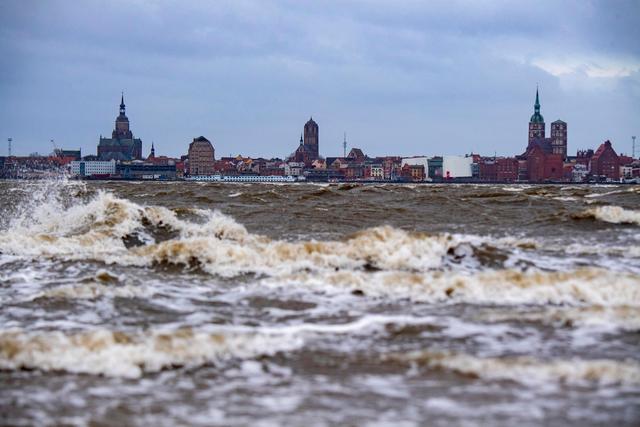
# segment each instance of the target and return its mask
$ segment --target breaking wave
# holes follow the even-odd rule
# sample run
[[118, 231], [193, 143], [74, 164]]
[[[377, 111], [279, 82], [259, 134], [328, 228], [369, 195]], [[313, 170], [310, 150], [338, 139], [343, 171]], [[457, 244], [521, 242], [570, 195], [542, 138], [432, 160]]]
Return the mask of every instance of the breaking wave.
[[388, 226], [382, 226], [364, 230], [339, 241], [281, 241], [250, 233], [233, 219], [217, 211], [201, 210], [190, 210], [191, 219], [186, 219], [175, 211], [162, 207], [140, 205], [105, 192], [101, 192], [88, 202], [67, 207], [46, 205], [43, 210], [48, 214], [22, 218], [0, 233], [0, 252], [12, 255], [37, 258], [41, 257], [66, 260], [94, 260], [106, 263], [137, 266], [168, 265], [198, 268], [208, 273], [228, 277], [245, 274], [272, 275], [290, 274], [298, 271], [383, 270], [420, 272], [456, 264], [469, 266], [474, 263], [502, 263], [508, 256], [505, 252], [515, 249], [531, 247], [531, 242], [508, 239], [486, 239], [473, 236], [442, 234], [432, 235], [409, 232]]
[[582, 213], [577, 216], [579, 218], [592, 218], [600, 221], [617, 224], [631, 224], [640, 225], [640, 211], [625, 209], [619, 206], [596, 206], [598, 207], [591, 208]]
[[250, 333], [211, 333], [182, 329], [174, 331], [149, 331], [145, 333], [131, 333], [100, 330], [68, 334], [60, 331], [42, 332], [4, 331], [0, 332], [0, 369], [8, 370], [23, 369], [37, 369], [43, 371], [60, 371], [118, 377], [137, 378], [146, 373], [150, 373], [173, 367], [195, 367], [235, 358], [245, 359], [265, 355], [272, 355], [281, 351], [291, 351], [303, 345], [301, 339], [291, 336]]
[[[249, 232], [232, 218], [217, 211], [180, 208], [176, 210], [155, 206], [143, 206], [107, 192], [100, 192], [84, 202], [66, 203], [45, 198], [29, 215], [17, 216], [9, 227], [0, 232], [0, 252], [12, 256], [66, 260], [87, 260], [130, 266], [170, 266], [198, 270], [223, 277], [235, 277], [247, 274], [262, 276], [265, 286], [306, 286], [320, 289], [341, 288], [371, 296], [395, 297], [428, 302], [513, 305], [521, 304], [620, 307], [640, 307], [640, 275], [597, 268], [576, 268], [561, 272], [522, 267], [536, 267], [527, 253], [537, 248], [537, 242], [514, 238], [495, 238], [442, 233], [434, 235], [410, 232], [388, 226], [366, 229], [340, 240], [315, 241], [293, 241], [275, 240]], [[84, 287], [80, 283], [47, 291], [41, 296], [50, 297], [94, 298], [102, 295], [125, 296], [145, 295], [148, 289], [111, 286], [100, 279]], [[591, 215], [611, 221], [640, 223], [640, 213], [610, 206], [590, 209]]]
[[461, 354], [432, 351], [417, 351], [404, 354], [384, 356], [389, 360], [413, 363], [430, 368], [451, 370], [460, 374], [490, 380], [509, 380], [528, 385], [537, 384], [545, 384], [555, 382], [576, 384], [575, 383], [621, 384], [636, 386], [640, 384], [640, 365], [637, 361], [591, 360], [578, 359], [541, 361], [530, 357], [490, 357], [484, 358]]
[[422, 273], [398, 272], [381, 272], [366, 274], [356, 271], [329, 273], [321, 276], [307, 273], [301, 273], [284, 278], [266, 279], [263, 284], [273, 286], [309, 286], [321, 291], [329, 286], [375, 297], [387, 297], [406, 298], [419, 302], [424, 302], [511, 305], [558, 305], [614, 307], [633, 307], [637, 310], [640, 306], [640, 276], [629, 273], [616, 272], [595, 268], [584, 268], [566, 272], [522, 271], [510, 269], [504, 270], [492, 270], [472, 273], [439, 271]]

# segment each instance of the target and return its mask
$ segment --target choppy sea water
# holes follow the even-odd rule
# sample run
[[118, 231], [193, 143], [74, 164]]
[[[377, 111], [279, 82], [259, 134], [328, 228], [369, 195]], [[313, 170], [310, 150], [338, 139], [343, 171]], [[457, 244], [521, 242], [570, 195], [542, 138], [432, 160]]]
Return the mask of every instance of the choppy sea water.
[[371, 185], [30, 182], [0, 181], [0, 424], [17, 425], [464, 425], [638, 425], [640, 421], [640, 188], [627, 186]]

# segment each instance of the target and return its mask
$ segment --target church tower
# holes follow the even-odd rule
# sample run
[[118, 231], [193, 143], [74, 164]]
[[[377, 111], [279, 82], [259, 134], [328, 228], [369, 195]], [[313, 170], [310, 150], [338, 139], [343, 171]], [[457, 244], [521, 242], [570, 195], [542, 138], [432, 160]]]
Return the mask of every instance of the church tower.
[[115, 124], [115, 128], [112, 134], [112, 139], [133, 139], [132, 133], [129, 126], [129, 120], [124, 112], [126, 108], [124, 102], [123, 95], [122, 93], [119, 115], [116, 119]]
[[142, 160], [142, 141], [138, 138], [134, 138], [126, 112], [126, 108], [123, 95], [122, 93], [119, 114], [115, 121], [115, 127], [112, 133], [112, 138], [106, 138], [100, 137], [97, 149], [97, 154], [100, 160], [106, 161], [113, 160], [119, 161]]
[[540, 105], [539, 98], [538, 89], [536, 89], [536, 98], [534, 106], [534, 113], [531, 117], [529, 124], [529, 128], [528, 143], [530, 144], [535, 139], [545, 139], [545, 124], [543, 116], [540, 113]]
[[554, 155], [555, 154], [559, 154], [562, 156], [563, 160], [567, 158], [567, 123], [561, 120], [557, 120], [551, 124], [551, 142]]
[[305, 125], [304, 128], [304, 145], [307, 149], [310, 155], [310, 160], [315, 160], [319, 158], [319, 127], [317, 123], [311, 118]]

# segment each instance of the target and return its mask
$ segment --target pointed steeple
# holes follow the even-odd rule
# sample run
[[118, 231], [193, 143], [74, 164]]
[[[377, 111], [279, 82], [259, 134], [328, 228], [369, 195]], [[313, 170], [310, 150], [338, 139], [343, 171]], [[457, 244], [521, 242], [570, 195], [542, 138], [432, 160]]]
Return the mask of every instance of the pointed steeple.
[[121, 97], [120, 111], [120, 115], [124, 116], [125, 114], [125, 109], [124, 96], [123, 91]]
[[154, 143], [152, 140], [152, 145], [149, 158], [155, 158], [155, 152]]
[[300, 141], [300, 145], [303, 145], [303, 135], [301, 132]]
[[530, 123], [544, 123], [544, 119], [540, 112], [539, 91], [537, 86], [536, 89], [536, 98], [534, 106], [534, 114], [531, 116]]

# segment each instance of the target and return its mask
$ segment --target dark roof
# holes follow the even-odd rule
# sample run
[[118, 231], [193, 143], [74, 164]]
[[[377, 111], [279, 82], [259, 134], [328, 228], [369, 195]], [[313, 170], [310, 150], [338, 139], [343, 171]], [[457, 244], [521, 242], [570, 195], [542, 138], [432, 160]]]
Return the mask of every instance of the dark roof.
[[601, 155], [610, 150], [611, 151], [617, 156], [617, 153], [615, 153], [615, 150], [613, 150], [611, 143], [609, 140], [607, 140], [599, 146], [597, 150], [595, 152], [592, 157], [592, 160], [598, 160]]
[[365, 157], [363, 152], [361, 149], [357, 148], [352, 148], [347, 157], [363, 158]]
[[203, 136], [198, 136], [200, 137], [194, 138], [194, 141], [202, 141], [211, 142]]
[[553, 152], [552, 144], [551, 143], [551, 139], [549, 138], [541, 139], [543, 138], [534, 138], [530, 143], [526, 151], [529, 152], [534, 146], [538, 146], [539, 147], [547, 154], [549, 154]]
[[544, 123], [544, 119], [542, 115], [538, 112], [536, 112], [531, 116], [530, 121], [530, 123]]

